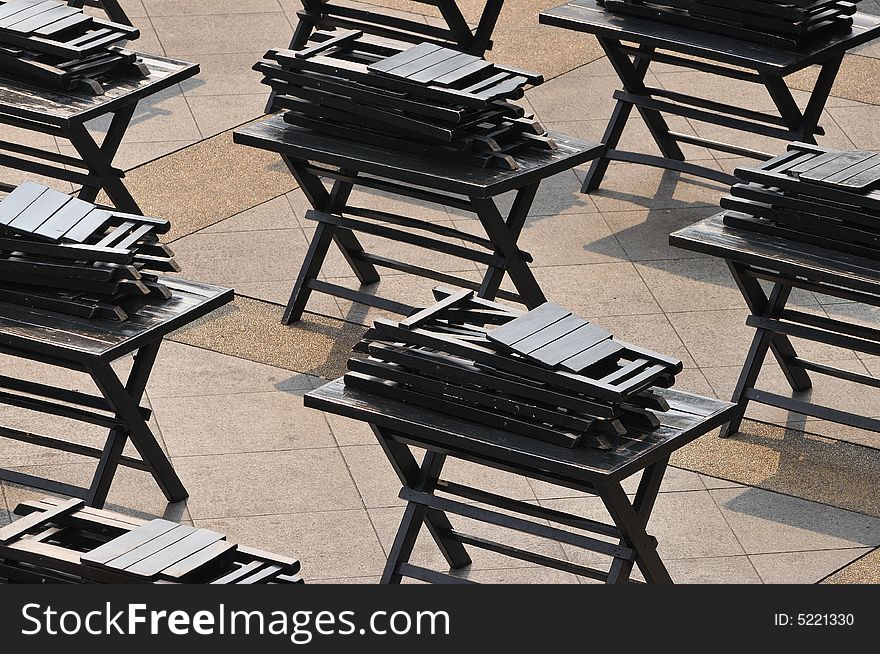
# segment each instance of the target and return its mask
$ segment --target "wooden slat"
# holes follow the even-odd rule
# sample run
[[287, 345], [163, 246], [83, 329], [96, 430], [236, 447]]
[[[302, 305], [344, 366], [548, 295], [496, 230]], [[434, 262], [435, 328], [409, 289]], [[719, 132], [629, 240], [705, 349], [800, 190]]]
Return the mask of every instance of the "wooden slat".
[[0, 529], [0, 544], [5, 545], [17, 539], [32, 529], [43, 524], [49, 523], [54, 517], [74, 512], [84, 506], [84, 501], [79, 499], [71, 499], [53, 508], [40, 513], [34, 513], [19, 519], [1, 528]]
[[94, 550], [82, 556], [83, 563], [102, 566], [147, 542], [156, 538], [176, 528], [179, 524], [161, 519], [154, 519], [141, 527]]

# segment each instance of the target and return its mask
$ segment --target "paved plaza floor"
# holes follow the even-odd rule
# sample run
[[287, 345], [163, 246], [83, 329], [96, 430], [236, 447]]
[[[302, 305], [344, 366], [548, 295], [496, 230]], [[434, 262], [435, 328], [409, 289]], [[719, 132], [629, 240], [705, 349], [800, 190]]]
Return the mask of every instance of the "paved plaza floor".
[[[122, 468], [110, 494], [108, 507], [139, 514], [164, 516], [227, 533], [230, 539], [300, 557], [308, 582], [377, 582], [402, 512], [398, 482], [367, 426], [302, 407], [303, 393], [343, 373], [348, 352], [378, 311], [325, 296], [314, 296], [301, 324], [285, 328], [279, 318], [315, 227], [303, 218], [307, 203], [277, 157], [232, 144], [230, 129], [262, 116], [267, 93], [252, 65], [268, 48], [287, 45], [295, 22], [299, 0], [130, 0], [123, 3], [142, 35], [134, 49], [200, 63], [202, 74], [141, 105], [116, 162], [127, 171], [128, 186], [148, 214], [173, 220], [171, 243], [186, 278], [235, 288], [237, 301], [167, 339], [146, 392], [155, 432], [191, 494], [188, 501], [168, 506], [147, 474]], [[675, 581], [686, 583], [880, 582], [880, 436], [767, 407], [752, 406], [741, 434], [724, 441], [712, 433], [676, 453], [649, 526]], [[668, 246], [668, 233], [717, 212], [724, 185], [651, 168], [614, 163], [600, 191], [581, 195], [582, 167], [543, 183], [520, 241], [548, 298], [604, 326], [620, 337], [684, 360], [676, 388], [729, 399], [751, 340], [746, 307], [723, 262]], [[537, 14], [554, 0], [507, 0], [490, 57], [546, 73], [547, 82], [527, 92], [525, 102], [547, 128], [598, 141], [613, 107], [618, 80], [593, 38], [538, 25]], [[848, 55], [821, 122], [827, 133], [818, 143], [843, 149], [880, 150], [880, 41]], [[597, 499], [502, 473], [479, 473], [480, 486], [525, 501], [597, 518], [603, 513]], [[92, 462], [0, 439], [0, 466], [81, 484], [91, 477]], [[725, 98], [735, 94], [756, 109], [772, 109], [772, 101], [748, 85], [660, 66], [647, 75], [652, 86]], [[576, 582], [578, 578], [478, 550], [471, 567], [459, 573], [480, 582]], [[823, 376], [810, 393], [814, 401], [880, 418], [880, 392]], [[855, 304], [802, 291], [793, 298], [800, 310], [877, 326], [880, 316]], [[807, 357], [880, 379], [880, 358], [794, 340]], [[48, 417], [39, 424], [19, 409], [0, 406], [0, 423], [30, 431], [53, 430], [92, 446], [103, 438]], [[374, 195], [369, 203], [469, 231], [480, 226], [466, 215]], [[429, 303], [431, 283], [386, 273], [375, 290], [414, 305]], [[412, 263], [480, 278], [478, 265], [396, 246]], [[581, 551], [520, 534], [512, 545], [584, 563]], [[13, 484], [0, 484], [0, 526], [20, 500], [42, 494]], [[746, 161], [689, 146], [687, 157], [729, 172]], [[333, 252], [321, 275], [355, 288], [356, 280], [340, 254]], [[677, 118], [670, 123], [675, 130], [724, 141], [724, 129]], [[635, 119], [626, 130], [622, 147], [646, 148], [651, 140], [646, 127]], [[3, 358], [0, 373], [47, 379], [41, 367]], [[770, 360], [758, 385], [782, 393], [790, 392], [775, 362]], [[430, 541], [418, 545], [415, 563], [438, 567], [443, 559]], [[428, 12], [431, 6], [400, 0], [372, 0], [388, 7]], [[454, 480], [475, 480], [472, 465], [448, 465]], [[768, 150], [784, 144], [739, 136], [738, 144]], [[32, 137], [4, 127], [0, 139], [34, 143]], [[795, 87], [809, 89], [812, 72], [796, 75]], [[0, 168], [0, 179], [20, 181], [24, 175]], [[880, 13], [880, 4], [869, 0], [861, 8]], [[389, 243], [366, 238], [380, 253]], [[479, 0], [463, 3], [473, 13]]]

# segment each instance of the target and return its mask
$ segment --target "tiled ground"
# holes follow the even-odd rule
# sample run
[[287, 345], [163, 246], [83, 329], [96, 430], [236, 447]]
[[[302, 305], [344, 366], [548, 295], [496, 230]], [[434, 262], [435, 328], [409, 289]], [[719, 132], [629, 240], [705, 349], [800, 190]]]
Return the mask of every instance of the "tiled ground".
[[[302, 327], [284, 329], [276, 321], [314, 228], [303, 218], [305, 203], [300, 191], [287, 192], [278, 169], [229, 144], [226, 134], [147, 165], [129, 175], [134, 185], [144, 182], [156, 204], [216, 206], [217, 216], [178, 221], [173, 245], [187, 277], [234, 287], [242, 298], [199, 329], [179, 334], [163, 348], [147, 393], [158, 435], [192, 495], [187, 503], [168, 507], [146, 474], [122, 470], [109, 501], [122, 510], [168, 516], [226, 532], [233, 538], [302, 557], [307, 579], [373, 582], [379, 574], [401, 513], [397, 482], [370, 433], [362, 425], [302, 408], [302, 393], [338, 373], [349, 347], [376, 312], [326, 297], [315, 297]], [[715, 212], [723, 186], [646, 168], [613, 163], [601, 191], [588, 196], [578, 193], [583, 170], [562, 174], [544, 183], [521, 240], [535, 258], [534, 270], [550, 298], [600, 322], [622, 337], [683, 358], [685, 368], [676, 385], [704, 394], [729, 397], [750, 338], [744, 304], [722, 264], [668, 246], [668, 233]], [[815, 583], [880, 546], [880, 498], [874, 484], [850, 486], [859, 501], [849, 502], [804, 491], [809, 483], [776, 461], [759, 461], [768, 471], [746, 475], [720, 452], [713, 474], [756, 484], [776, 475], [776, 485], [743, 485], [692, 471], [710, 469], [691, 456], [669, 472], [650, 527], [677, 582]], [[127, 169], [201, 141], [260, 115], [267, 94], [250, 66], [267, 48], [285, 43], [292, 29], [296, 0], [129, 0], [125, 5], [143, 33], [139, 49], [200, 62], [203, 74], [142, 107], [123, 145], [118, 163]], [[557, 76], [527, 94], [527, 103], [549, 128], [597, 140], [604, 128], [618, 81], [604, 58], [575, 68], [571, 48], [540, 54]], [[831, 99], [822, 122], [828, 132], [821, 143], [844, 148], [880, 149], [874, 127], [880, 116], [870, 90]], [[754, 408], [750, 417], [851, 442], [840, 445], [870, 473], [878, 474], [878, 437], [775, 410]], [[482, 486], [523, 500], [594, 516], [601, 514], [595, 499], [501, 474], [480, 475]], [[0, 465], [84, 483], [91, 469], [78, 460], [0, 441]], [[485, 582], [574, 582], [570, 575], [543, 571], [493, 554], [477, 553], [469, 577]], [[769, 99], [749, 88], [659, 66], [650, 83], [673, 89], [747, 98], [755, 108], [769, 108]], [[877, 393], [823, 378], [811, 395], [817, 401], [880, 416]], [[803, 343], [804, 355], [880, 378], [878, 359]], [[509, 52], [514, 27], [528, 29], [545, 0], [509, 1], [497, 51]], [[850, 304], [803, 292], [795, 299], [805, 310], [875, 323], [877, 317]], [[419, 305], [431, 287], [391, 273], [381, 281], [380, 290]], [[467, 216], [427, 206], [403, 209], [449, 226], [478, 230], [478, 223]], [[408, 250], [412, 262], [478, 277], [477, 267]], [[3, 483], [0, 487], [0, 525], [10, 517], [4, 512], [35, 492]], [[230, 179], [228, 199], [198, 185], [205, 166]], [[583, 553], [528, 537], [513, 542], [580, 562]], [[2, 422], [31, 430], [60, 427], [4, 408]], [[687, 156], [729, 171], [741, 161], [691, 147]], [[335, 252], [322, 273], [342, 283], [355, 282], [344, 262]], [[680, 119], [673, 128], [711, 138], [724, 137], [720, 130]], [[645, 147], [648, 130], [634, 123], [624, 137], [624, 146]], [[778, 369], [770, 362], [761, 383], [785, 391]], [[437, 551], [422, 541], [417, 556], [424, 563], [439, 564]], [[363, 201], [392, 210], [401, 206], [390, 198], [363, 196]], [[869, 44], [858, 53], [872, 66], [880, 51]], [[464, 465], [450, 467], [456, 478], [473, 480], [474, 472]], [[244, 189], [235, 168], [245, 161], [259, 168], [248, 171]], [[832, 450], [836, 441], [807, 436], [806, 441]], [[87, 441], [101, 438], [64, 427], [63, 433]], [[873, 554], [851, 570], [869, 568]], [[867, 576], [861, 571], [845, 578], [857, 581]], [[381, 1], [398, 9], [407, 2]], [[595, 58], [578, 51], [579, 62]]]

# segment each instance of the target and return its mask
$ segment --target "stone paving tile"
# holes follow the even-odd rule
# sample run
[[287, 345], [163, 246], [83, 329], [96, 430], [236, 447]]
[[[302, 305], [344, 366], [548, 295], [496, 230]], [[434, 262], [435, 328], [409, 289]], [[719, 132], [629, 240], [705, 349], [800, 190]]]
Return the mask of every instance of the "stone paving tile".
[[[671, 466], [669, 466], [663, 478], [660, 493], [672, 492], [704, 490], [705, 486], [701, 483], [700, 476], [696, 473]], [[529, 479], [529, 483], [538, 500], [542, 501], [547, 500], [591, 497], [588, 494], [565, 487], [534, 479]], [[635, 493], [642, 474], [640, 472], [623, 481], [623, 487], [627, 493]]]
[[[212, 284], [235, 287], [240, 282], [286, 281], [291, 289], [298, 270], [291, 265], [291, 261], [302, 261], [309, 246], [300, 228], [288, 229], [217, 233], [195, 233], [174, 242], [173, 247], [176, 259], [187, 277]], [[247, 257], [240, 256], [246, 251]]]
[[483, 584], [579, 584], [579, 579], [576, 575], [553, 569], [528, 567], [526, 568], [514, 568], [487, 570], [482, 570], [466, 568], [460, 571], [456, 570], [450, 571], [453, 576], [470, 580]]
[[738, 434], [726, 439], [718, 438], [716, 430], [692, 442], [673, 454], [672, 463], [677, 466], [740, 483], [807, 499], [874, 516], [880, 517], [877, 499], [876, 470], [880, 460], [880, 451], [841, 441], [747, 420]]
[[[124, 138], [124, 143], [147, 143], [159, 141], [190, 140], [198, 140], [205, 136], [200, 131], [189, 108], [187, 101], [182, 95], [178, 84], [147, 97], [139, 102]], [[105, 115], [86, 124], [90, 132], [100, 142], [109, 127], [112, 116]], [[59, 144], [67, 144], [65, 140], [59, 139]]]
[[704, 207], [669, 209], [649, 209], [603, 212], [602, 216], [630, 261], [652, 261], [666, 259], [689, 259], [705, 256], [669, 245], [669, 234], [717, 213], [719, 207], [705, 206]]
[[[256, 49], [248, 52], [217, 54], [201, 54], [197, 56], [200, 71], [197, 76], [184, 81], [180, 85], [188, 99], [192, 100], [197, 97], [212, 97], [238, 95], [263, 95], [265, 103], [271, 89], [261, 83], [262, 75], [252, 69], [253, 65], [264, 56], [265, 50]], [[223, 110], [222, 102], [215, 98], [213, 109]], [[261, 115], [263, 107], [253, 117]]]
[[840, 107], [827, 110], [846, 135], [860, 148], [868, 150], [874, 150], [880, 148], [880, 137], [878, 137], [874, 128], [877, 118], [880, 114], [880, 109], [872, 105], [858, 105], [860, 106]]
[[[578, 68], [539, 86], [529, 89], [526, 93], [526, 97], [540, 119], [548, 123], [589, 120], [596, 117], [609, 117], [616, 103], [613, 93], [619, 89], [621, 84], [617, 76], [591, 76], [589, 70]], [[657, 79], [652, 73], [648, 73], [645, 82], [649, 85], [657, 85]]]
[[722, 489], [709, 491], [746, 553], [751, 554], [865, 547], [876, 547], [880, 542], [880, 519], [798, 498], [785, 496], [754, 488], [741, 489]]
[[401, 483], [388, 461], [381, 447], [377, 443], [368, 445], [347, 446], [339, 448], [364, 504], [368, 509], [398, 506], [404, 506], [405, 502], [398, 498], [398, 494], [401, 488]]
[[[869, 416], [880, 416], [877, 403], [880, 398], [880, 390], [862, 386], [858, 387], [847, 381], [815, 374], [810, 375], [815, 386], [808, 391], [794, 395], [775, 359], [763, 367], [757, 383], [758, 388], [789, 397], [795, 397], [821, 405]], [[751, 402], [746, 414], [749, 418], [788, 426], [795, 429], [816, 430], [821, 421], [782, 409]], [[704, 367], [702, 371], [720, 397], [731, 397], [741, 371], [741, 366], [726, 367]], [[867, 371], [861, 361], [854, 358], [826, 362], [833, 367], [865, 375]]]
[[[705, 206], [718, 207], [718, 199], [729, 188], [713, 181], [651, 167], [613, 161], [609, 166], [600, 188], [591, 194], [592, 199], [602, 213], [631, 210], [692, 208]], [[721, 171], [719, 164], [713, 159], [699, 162], [700, 164]], [[577, 171], [582, 180], [584, 176], [583, 171]]]
[[196, 397], [278, 391], [293, 392], [309, 390], [322, 383], [321, 379], [287, 370], [167, 340], [161, 348], [147, 387], [150, 398], [156, 401], [165, 398]]
[[227, 132], [199, 143], [155, 162], [137, 168], [126, 174], [126, 186], [138, 201], [145, 215], [159, 216], [172, 221], [172, 229], [165, 237], [170, 241], [220, 221], [289, 191], [295, 187], [295, 183], [279, 157], [274, 154], [233, 144], [231, 133]]
[[299, 228], [300, 224], [286, 196], [281, 195], [205, 228], [200, 233], [204, 234], [238, 232], [291, 229]]
[[[748, 313], [746, 309], [732, 309], [728, 310], [698, 311], [667, 314], [668, 318], [699, 367], [726, 366], [742, 366], [754, 335], [754, 329], [744, 324]], [[856, 357], [852, 353], [822, 344], [793, 339], [794, 346], [801, 356], [815, 361], [829, 361]]]
[[[390, 271], [380, 270], [381, 280], [373, 285], [361, 286], [357, 278], [352, 276], [341, 278], [328, 278], [328, 281], [335, 283], [373, 295], [380, 296], [416, 307], [428, 306], [435, 301], [431, 290], [437, 286], [449, 286], [433, 280], [414, 277], [403, 274], [389, 274]], [[399, 314], [348, 301], [342, 298], [335, 298], [338, 309], [343, 320], [349, 323], [368, 326], [377, 318], [381, 317], [399, 320], [401, 316]], [[476, 271], [454, 271], [454, 275], [473, 282], [481, 281], [483, 274]], [[314, 294], [310, 299], [309, 310], [317, 311], [321, 310], [314, 304]]]
[[[198, 137], [189, 139], [143, 142], [123, 141], [113, 161], [114, 166], [126, 171], [151, 162], [188, 147], [198, 142]], [[73, 146], [60, 144], [58, 150], [63, 154], [76, 156], [76, 152]]]
[[[265, 51], [271, 48], [284, 46], [289, 43], [293, 29], [285, 14], [281, 11], [272, 13], [213, 14], [192, 16], [152, 16], [151, 21], [169, 57], [194, 58], [202, 54], [221, 54]], [[192, 38], [195, 33], [200, 38]]]
[[[670, 492], [659, 495], [647, 529], [648, 533], [656, 537], [658, 541], [658, 551], [663, 560], [743, 555], [745, 553], [707, 490], [685, 492]], [[610, 519], [599, 498], [589, 497], [576, 499], [542, 500], [540, 505], [608, 523]], [[608, 561], [605, 556], [568, 545], [562, 545], [571, 560], [586, 564]]]
[[[608, 124], [608, 118], [594, 118], [575, 121], [556, 121], [544, 123], [546, 128], [586, 140], [601, 141]], [[631, 117], [624, 130], [617, 149], [632, 151], [644, 151], [659, 152], [647, 127], [641, 117], [636, 114]], [[697, 136], [688, 120], [677, 116], [665, 116], [670, 132]], [[712, 152], [705, 147], [686, 144], [679, 145], [687, 160], [700, 160], [713, 158]]]
[[764, 583], [773, 584], [783, 583], [798, 584], [811, 584], [823, 579], [870, 551], [868, 548], [854, 548], [850, 549], [837, 549], [802, 552], [750, 555], [749, 559], [754, 566]]
[[[878, 81], [880, 81], [880, 69], [875, 58], [871, 57], [849, 55], [845, 57], [832, 89], [832, 95], [865, 103], [878, 104]], [[788, 79], [792, 87], [807, 90], [812, 89], [815, 84], [819, 68], [811, 67], [791, 75]]]
[[542, 288], [549, 289], [548, 297], [553, 301], [580, 315], [602, 316], [613, 315], [636, 315], [648, 313], [659, 313], [659, 308], [631, 263], [620, 262], [582, 266], [560, 266], [537, 268], [533, 269], [535, 276]]
[[855, 561], [851, 564], [827, 578], [823, 583], [836, 584], [852, 584], [856, 583], [867, 584], [876, 584], [880, 583], [880, 549], [875, 549], [863, 557]]
[[567, 214], [533, 217], [528, 220], [519, 241], [520, 248], [532, 254], [534, 261], [532, 267], [604, 263], [627, 261], [627, 256], [600, 214]]
[[278, 0], [193, 0], [182, 4], [176, 0], [141, 0], [146, 11], [151, 17], [222, 14], [248, 14], [271, 13], [280, 11], [283, 3]]
[[[329, 413], [325, 413], [325, 417], [340, 447], [359, 445], [374, 445], [377, 443], [376, 438], [368, 424], [360, 421]], [[420, 455], [415, 457], [420, 460]]]
[[211, 96], [188, 96], [186, 100], [202, 136], [206, 138], [241, 125], [261, 116], [267, 100], [267, 94], [263, 92], [252, 94], [238, 94]]
[[266, 452], [335, 447], [336, 443], [321, 413], [303, 407], [303, 391], [285, 392], [276, 391], [188, 397], [157, 398], [152, 401], [159, 414], [158, 421], [171, 456], [214, 455], [247, 452]]
[[[361, 508], [351, 510], [240, 517], [236, 518], [195, 520], [196, 527], [212, 529], [228, 536], [228, 540], [299, 558], [302, 565], [301, 573], [306, 581], [322, 578], [336, 579], [381, 574], [386, 558], [366, 511]], [[372, 578], [366, 583], [376, 583]]]
[[699, 476], [704, 485], [707, 490], [733, 488], [740, 488], [744, 486], [736, 482], [701, 474]]
[[239, 296], [233, 303], [214, 312], [209, 316], [178, 331], [172, 336], [173, 340], [271, 365], [327, 378], [335, 378], [344, 372], [351, 349], [363, 334], [364, 328], [311, 314], [305, 314], [302, 320], [293, 328], [281, 324], [282, 307]]
[[[725, 262], [721, 259], [700, 257], [669, 260], [661, 260], [633, 264], [661, 307], [666, 312], [675, 313], [687, 311], [727, 309], [746, 306], [745, 301], [737, 287]], [[807, 307], [814, 307], [818, 304], [814, 295], [810, 292], [794, 290], [788, 306]]]
[[761, 580], [748, 557], [742, 556], [727, 556], [725, 557], [711, 557], [676, 559], [666, 559], [664, 562], [674, 582], [678, 584], [760, 584]]
[[191, 495], [187, 503], [193, 519], [221, 518], [321, 511], [336, 511], [363, 508], [363, 504], [349, 475], [341, 455], [335, 448], [185, 457], [178, 457], [172, 462]]

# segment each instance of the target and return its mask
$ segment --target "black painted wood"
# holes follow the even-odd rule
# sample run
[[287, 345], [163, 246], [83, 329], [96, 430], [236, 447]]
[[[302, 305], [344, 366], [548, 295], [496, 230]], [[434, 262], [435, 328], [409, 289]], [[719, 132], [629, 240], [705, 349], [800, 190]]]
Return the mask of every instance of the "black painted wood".
[[291, 557], [274, 554], [228, 542], [222, 534], [162, 520], [148, 521], [85, 506], [78, 500], [64, 501], [49, 497], [40, 500], [25, 501], [16, 507], [15, 513], [22, 517], [0, 530], [0, 578], [13, 582], [106, 583], [301, 583], [299, 561]]
[[[845, 52], [880, 36], [880, 19], [863, 13], [854, 13], [852, 28], [796, 50], [752, 42], [735, 36], [736, 29], [732, 26], [721, 34], [713, 34], [703, 29], [665, 23], [652, 18], [616, 14], [596, 5], [592, 0], [575, 0], [540, 14], [543, 23], [596, 35], [621, 80], [622, 89], [614, 94], [617, 102], [603, 137], [605, 152], [591, 164], [582, 189], [586, 193], [600, 188], [610, 161], [622, 161], [665, 168], [729, 184], [735, 183], [736, 177], [696, 163], [686, 162], [680, 144], [688, 144], [760, 160], [772, 159], [775, 146], [762, 150], [744, 147], [734, 142], [721, 142], [672, 131], [664, 119], [666, 115], [679, 116], [773, 139], [815, 143], [815, 136], [825, 133], [818, 124]], [[720, 102], [693, 94], [686, 94], [646, 86], [645, 77], [652, 62], [671, 65], [684, 70], [699, 70], [719, 77], [737, 79], [760, 85], [768, 92], [777, 112], [760, 112], [731, 101]], [[662, 155], [619, 149], [619, 142], [634, 108], [641, 115]], [[801, 108], [795, 100], [784, 77], [815, 64], [821, 68], [806, 105]]]
[[[78, 197], [92, 203], [102, 189], [116, 208], [129, 213], [141, 213], [136, 202], [122, 182], [122, 171], [113, 167], [112, 163], [138, 102], [196, 74], [198, 65], [149, 55], [138, 55], [149, 73], [144, 77], [120, 77], [105, 85], [102, 95], [96, 96], [89, 91], [77, 90], [67, 91], [42, 88], [0, 73], [0, 124], [35, 132], [52, 134], [70, 143], [77, 153], [76, 157], [64, 157], [44, 148], [28, 148], [24, 151], [13, 144], [0, 144], [4, 166], [82, 185]], [[85, 122], [107, 115], [113, 119], [100, 146], [84, 126]]]
[[[313, 289], [374, 306], [381, 301], [383, 308], [406, 314], [413, 308], [391, 300], [331, 285], [317, 279], [332, 241], [336, 242], [363, 285], [379, 281], [378, 267], [390, 268], [475, 290], [480, 297], [518, 299], [533, 308], [546, 300], [528, 266], [532, 256], [520, 249], [516, 244], [540, 181], [597, 156], [602, 146], [550, 133], [558, 148], [554, 150], [527, 149], [511, 154], [517, 165], [515, 171], [464, 166], [426, 156], [401, 156], [395, 149], [322, 134], [286, 124], [279, 115], [234, 131], [234, 142], [280, 153], [315, 211], [318, 225], [282, 318], [286, 324], [299, 320]], [[404, 198], [411, 198], [475, 213], [487, 233], [485, 238], [448, 230], [438, 231], [437, 225], [364, 207], [348, 201], [350, 192], [356, 186], [377, 189]], [[416, 245], [480, 263], [488, 267], [482, 282], [476, 282], [364, 251], [355, 234], [370, 223], [370, 231], [392, 241], [405, 239]], [[493, 198], [508, 191], [516, 191], [516, 198], [507, 217], [499, 213]], [[516, 294], [498, 290], [505, 275], [509, 275], [517, 290]], [[320, 179], [334, 179], [333, 191], [329, 194]], [[448, 242], [449, 238], [464, 241], [468, 247]]]
[[[671, 405], [663, 426], [643, 432], [639, 437], [612, 450], [563, 447], [474, 422], [461, 417], [440, 413], [347, 386], [341, 378], [305, 395], [305, 405], [370, 423], [394, 470], [408, 469], [401, 494], [407, 505], [386, 565], [382, 583], [399, 583], [404, 576], [437, 583], [455, 581], [448, 574], [410, 565], [409, 560], [423, 521], [430, 527], [441, 524], [450, 526], [430, 532], [444, 552], [450, 540], [459, 546], [467, 545], [611, 583], [626, 583], [634, 564], [638, 566], [649, 583], [670, 583], [669, 575], [656, 552], [657, 541], [644, 532], [671, 452], [722, 423], [736, 408], [732, 404], [668, 390], [662, 392]], [[613, 524], [606, 524], [553, 510], [526, 504], [458, 482], [454, 484], [441, 478], [444, 462], [450, 457], [598, 495], [609, 510]], [[611, 573], [563, 561], [497, 541], [471, 536], [451, 528], [448, 515], [460, 515], [508, 530], [522, 531], [579, 547], [611, 558]], [[629, 501], [619, 482], [636, 471], [645, 469], [635, 500]], [[619, 538], [617, 544], [553, 526], [557, 525]], [[451, 568], [460, 568], [471, 562], [464, 552], [462, 556], [448, 560]], [[410, 449], [426, 451], [421, 467], [416, 464]], [[444, 495], [464, 498], [493, 508], [452, 500]]]
[[[749, 402], [757, 401], [863, 429], [874, 429], [877, 425], [869, 418], [756, 389], [758, 376], [768, 352], [773, 353], [794, 392], [809, 390], [812, 384], [808, 371], [871, 386], [873, 382], [828, 365], [811, 362], [798, 355], [789, 338], [793, 336], [847, 349], [857, 348], [861, 351], [880, 352], [880, 335], [869, 329], [855, 329], [845, 321], [831, 318], [818, 318], [786, 308], [791, 289], [799, 288], [840, 298], [870, 306], [880, 306], [880, 278], [875, 259], [861, 257], [789, 237], [777, 230], [761, 232], [726, 225], [727, 213], [720, 214], [672, 234], [669, 241], [674, 245], [725, 259], [750, 309], [749, 324], [757, 328], [732, 398], [739, 405], [733, 419], [721, 430], [724, 437], [737, 432]], [[761, 280], [771, 282], [770, 294], [760, 285]]]

